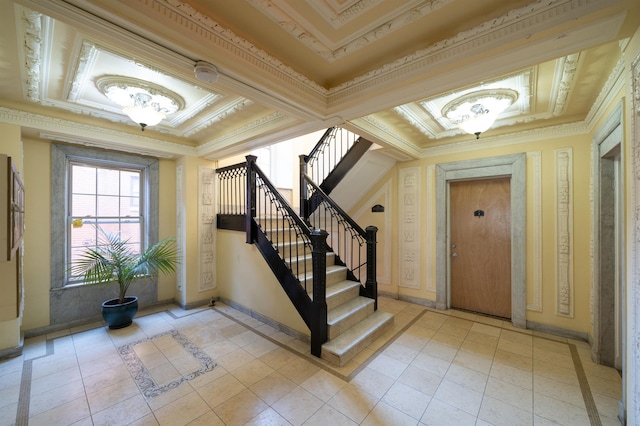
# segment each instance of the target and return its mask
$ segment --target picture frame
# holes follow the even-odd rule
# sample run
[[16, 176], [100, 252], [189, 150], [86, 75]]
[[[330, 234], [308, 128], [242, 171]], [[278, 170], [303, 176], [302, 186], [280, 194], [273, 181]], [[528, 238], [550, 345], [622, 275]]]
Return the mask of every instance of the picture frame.
[[14, 164], [11, 157], [7, 157], [7, 168], [9, 176], [7, 180], [8, 186], [7, 191], [8, 197], [7, 204], [8, 210], [7, 215], [8, 219], [7, 240], [7, 260], [11, 260], [15, 255], [23, 240], [25, 225], [24, 219], [25, 211], [25, 194], [24, 185]]

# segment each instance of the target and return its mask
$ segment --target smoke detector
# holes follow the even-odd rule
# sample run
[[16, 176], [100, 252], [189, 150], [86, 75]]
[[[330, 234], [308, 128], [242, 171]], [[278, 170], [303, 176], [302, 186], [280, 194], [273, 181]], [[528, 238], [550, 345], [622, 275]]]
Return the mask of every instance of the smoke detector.
[[215, 83], [218, 77], [218, 73], [216, 67], [209, 63], [202, 61], [197, 61], [194, 67], [194, 72], [197, 79], [204, 82], [209, 83]]

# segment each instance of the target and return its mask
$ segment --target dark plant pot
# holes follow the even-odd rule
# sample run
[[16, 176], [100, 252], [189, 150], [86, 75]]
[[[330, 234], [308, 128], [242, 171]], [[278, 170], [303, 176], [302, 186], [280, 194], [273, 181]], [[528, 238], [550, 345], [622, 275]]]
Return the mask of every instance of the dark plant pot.
[[138, 298], [135, 296], [126, 297], [124, 303], [120, 303], [118, 298], [108, 300], [102, 303], [102, 315], [110, 329], [117, 329], [126, 327], [130, 325], [138, 309]]

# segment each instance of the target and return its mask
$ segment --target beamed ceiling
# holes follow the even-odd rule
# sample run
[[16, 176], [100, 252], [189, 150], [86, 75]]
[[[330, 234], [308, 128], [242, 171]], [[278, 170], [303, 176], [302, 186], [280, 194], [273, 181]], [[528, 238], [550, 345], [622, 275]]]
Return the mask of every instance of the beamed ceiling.
[[[241, 0], [1, 0], [0, 25], [0, 121], [21, 124], [24, 137], [86, 144], [168, 157], [187, 155], [216, 159], [339, 124], [373, 140], [395, 159], [419, 158], [457, 146], [490, 144], [500, 140], [518, 140], [552, 132], [587, 132], [602, 113], [599, 108], [622, 80], [620, 48], [640, 25], [640, 2], [636, 0]], [[98, 81], [114, 77], [144, 80], [165, 88], [180, 97], [181, 108], [144, 132], [98, 89]], [[479, 89], [514, 89], [519, 97], [477, 141], [442, 115], [442, 108], [456, 97]], [[201, 60], [214, 65], [218, 72], [217, 82], [201, 81], [194, 74], [194, 65]]]

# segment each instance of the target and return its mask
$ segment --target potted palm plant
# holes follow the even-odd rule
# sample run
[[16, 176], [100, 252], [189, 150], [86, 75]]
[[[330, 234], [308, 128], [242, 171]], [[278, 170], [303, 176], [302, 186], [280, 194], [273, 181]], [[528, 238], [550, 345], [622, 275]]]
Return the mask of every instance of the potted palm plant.
[[132, 249], [127, 240], [121, 239], [120, 235], [109, 233], [99, 228], [99, 240], [96, 247], [87, 248], [75, 261], [70, 270], [73, 275], [82, 276], [85, 283], [96, 283], [105, 285], [118, 284], [118, 297], [102, 302], [102, 315], [110, 329], [115, 329], [130, 326], [138, 308], [138, 298], [134, 296], [127, 296], [127, 292], [132, 282], [137, 279], [148, 279], [161, 274], [168, 274], [175, 271], [178, 260], [177, 251], [174, 238], [166, 238], [149, 247], [140, 253]]

